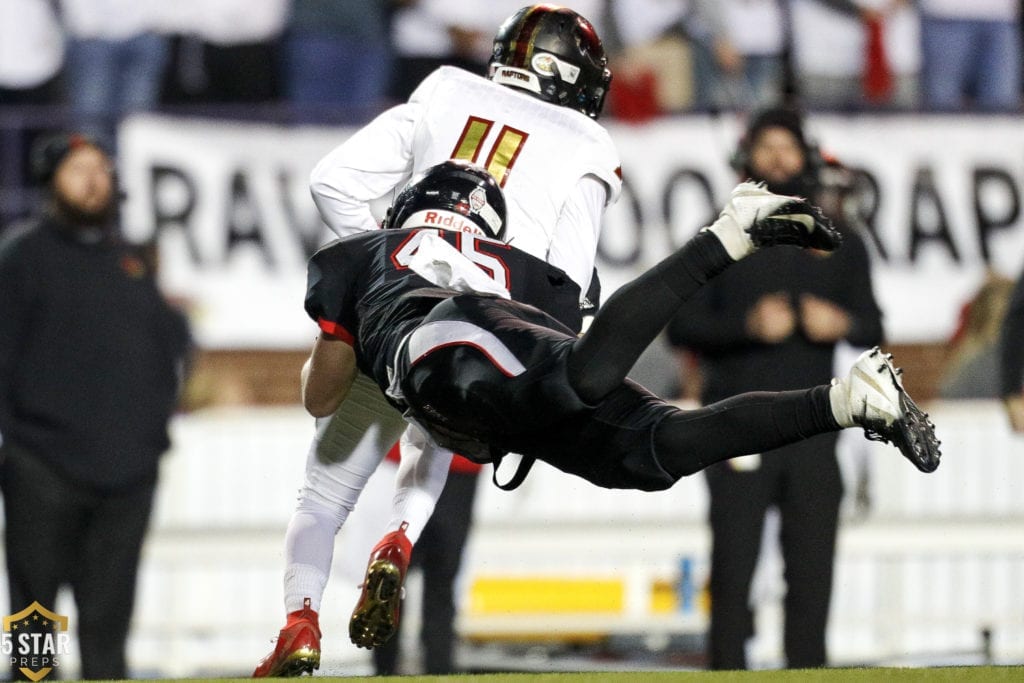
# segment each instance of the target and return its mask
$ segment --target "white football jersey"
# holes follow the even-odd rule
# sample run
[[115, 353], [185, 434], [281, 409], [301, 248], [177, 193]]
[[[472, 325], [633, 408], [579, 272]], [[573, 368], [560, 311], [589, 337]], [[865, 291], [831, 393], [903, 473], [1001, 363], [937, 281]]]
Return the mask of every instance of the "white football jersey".
[[406, 103], [388, 110], [323, 158], [310, 177], [313, 195], [324, 221], [339, 235], [377, 227], [368, 203], [400, 187], [409, 177], [449, 158], [463, 158], [485, 167], [502, 185], [508, 206], [508, 242], [565, 270], [586, 291], [593, 270], [603, 206], [617, 200], [621, 187], [618, 153], [606, 129], [580, 112], [547, 103], [524, 93], [454, 67], [442, 67], [425, 79]]

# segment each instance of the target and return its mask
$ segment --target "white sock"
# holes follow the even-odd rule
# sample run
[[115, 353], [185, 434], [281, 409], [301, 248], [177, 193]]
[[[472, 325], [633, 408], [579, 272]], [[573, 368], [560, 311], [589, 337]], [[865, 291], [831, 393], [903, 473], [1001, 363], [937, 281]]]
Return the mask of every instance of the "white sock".
[[286, 614], [302, 608], [304, 599], [309, 597], [312, 610], [319, 612], [322, 598], [332, 565], [335, 537], [341, 525], [334, 511], [324, 508], [303, 498], [290, 521], [285, 535], [285, 547], [286, 567], [284, 575], [284, 598]]
[[329, 575], [317, 567], [301, 564], [289, 564], [284, 575], [284, 588], [285, 609], [287, 614], [303, 609], [305, 599], [309, 597], [311, 609], [319, 614], [322, 597]]
[[856, 426], [849, 401], [849, 394], [845, 380], [839, 379], [835, 379], [832, 383], [829, 394], [830, 406], [835, 420], [841, 427], [846, 428]]
[[756, 249], [746, 232], [727, 214], [723, 213], [712, 225], [706, 227], [702, 230], [712, 232], [721, 242], [729, 255], [734, 261], [738, 261], [751, 253]]

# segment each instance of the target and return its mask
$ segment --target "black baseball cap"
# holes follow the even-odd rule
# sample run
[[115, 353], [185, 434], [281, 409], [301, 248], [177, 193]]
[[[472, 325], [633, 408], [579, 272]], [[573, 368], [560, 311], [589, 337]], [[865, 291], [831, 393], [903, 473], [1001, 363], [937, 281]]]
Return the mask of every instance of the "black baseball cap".
[[106, 149], [94, 138], [79, 132], [62, 132], [37, 139], [33, 145], [30, 159], [32, 178], [40, 184], [49, 184], [60, 165], [71, 151], [89, 145], [107, 154]]
[[800, 112], [790, 108], [781, 107], [760, 111], [752, 117], [748, 124], [745, 138], [748, 144], [753, 144], [761, 132], [767, 128], [778, 127], [785, 129], [791, 132], [802, 146], [806, 146], [807, 142], [804, 131], [803, 118]]

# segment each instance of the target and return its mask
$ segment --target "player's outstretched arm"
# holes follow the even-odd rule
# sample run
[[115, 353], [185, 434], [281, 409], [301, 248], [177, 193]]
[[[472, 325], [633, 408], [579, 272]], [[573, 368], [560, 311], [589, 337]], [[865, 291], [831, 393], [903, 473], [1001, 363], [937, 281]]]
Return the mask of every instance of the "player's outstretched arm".
[[301, 394], [304, 407], [313, 417], [324, 417], [334, 414], [349, 392], [358, 372], [354, 349], [350, 344], [321, 331], [316, 340], [312, 352], [302, 368], [301, 377]]

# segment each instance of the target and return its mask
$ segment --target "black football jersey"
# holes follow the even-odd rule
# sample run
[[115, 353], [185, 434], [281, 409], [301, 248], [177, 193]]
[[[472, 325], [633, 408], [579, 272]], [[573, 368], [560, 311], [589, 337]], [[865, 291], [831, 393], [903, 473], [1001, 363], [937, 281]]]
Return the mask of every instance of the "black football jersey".
[[399, 342], [440, 302], [459, 293], [437, 287], [410, 269], [408, 263], [424, 233], [438, 234], [510, 292], [512, 299], [539, 308], [568, 328], [565, 332], [578, 333], [582, 323], [580, 308], [580, 288], [559, 268], [502, 242], [466, 233], [433, 229], [369, 231], [334, 241], [317, 251], [309, 261], [305, 307], [308, 314], [323, 330], [353, 344], [360, 370], [375, 379], [385, 389], [389, 381], [387, 369]]

